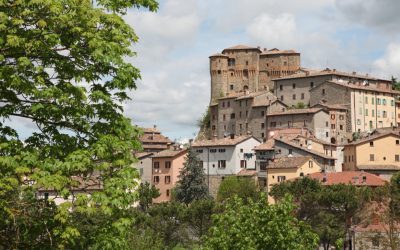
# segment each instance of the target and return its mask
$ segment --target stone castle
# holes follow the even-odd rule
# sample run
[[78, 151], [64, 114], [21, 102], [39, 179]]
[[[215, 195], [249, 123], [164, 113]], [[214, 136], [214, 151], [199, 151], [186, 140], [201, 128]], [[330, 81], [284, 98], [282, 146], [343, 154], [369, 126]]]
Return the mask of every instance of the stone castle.
[[231, 94], [243, 92], [258, 92], [272, 89], [273, 86], [272, 79], [289, 75], [296, 73], [300, 68], [300, 53], [293, 50], [279, 50], [275, 48], [269, 50], [258, 47], [253, 47], [242, 45], [237, 45], [223, 50], [222, 53], [218, 53], [210, 56], [211, 92], [211, 104], [220, 98]]

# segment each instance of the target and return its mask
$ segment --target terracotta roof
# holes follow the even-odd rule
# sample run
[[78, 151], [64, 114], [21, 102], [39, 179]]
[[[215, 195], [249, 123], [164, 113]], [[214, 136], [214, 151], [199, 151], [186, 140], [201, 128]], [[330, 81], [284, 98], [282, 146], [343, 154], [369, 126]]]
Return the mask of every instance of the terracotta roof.
[[274, 150], [274, 143], [275, 143], [274, 139], [270, 139], [268, 140], [264, 143], [257, 146], [252, 150], [256, 151], [259, 151]]
[[400, 166], [394, 165], [359, 165], [356, 167], [360, 170], [384, 170], [391, 171], [391, 170], [395, 171], [400, 170]]
[[329, 110], [347, 110], [351, 107], [346, 107], [345, 105], [339, 104], [329, 104], [319, 103], [314, 105], [313, 104], [312, 108], [317, 107], [323, 107], [328, 109]]
[[224, 51], [229, 50], [247, 50], [245, 49], [252, 50], [257, 50], [261, 52], [260, 48], [248, 46], [246, 45], [235, 45], [237, 46], [228, 47], [230, 48], [226, 48], [221, 52], [224, 53]]
[[319, 152], [303, 147], [302, 147], [291, 141], [283, 139], [280, 139], [276, 138], [275, 140], [280, 142], [291, 146], [301, 150], [309, 153], [320, 157], [325, 159], [336, 160], [336, 158], [334, 157], [329, 156]]
[[286, 50], [270, 49], [272, 50], [263, 51], [261, 55], [268, 55], [285, 54], [299, 54], [301, 53], [294, 51], [296, 50]]
[[161, 131], [157, 130], [157, 128], [152, 127], [150, 128], [140, 128], [142, 129], [144, 133], [155, 133], [160, 134], [160, 132]]
[[[242, 93], [244, 95], [242, 95], [236, 98], [238, 99], [235, 100], [238, 100], [250, 98], [254, 98], [254, 97], [269, 93], [271, 92], [268, 91], [263, 91], [259, 92], [253, 92], [248, 94]], [[271, 94], [272, 96], [272, 93]]]
[[391, 132], [380, 133], [376, 134], [363, 138], [361, 138], [355, 141], [349, 143], [344, 146], [353, 145], [358, 145], [372, 141], [378, 139], [388, 136], [392, 136], [395, 137], [400, 138], [400, 135], [395, 133], [391, 131]]
[[138, 159], [147, 158], [145, 157], [150, 156], [154, 153], [152, 152], [137, 152], [136, 154], [135, 152], [135, 157]]
[[235, 175], [240, 176], [253, 176], [257, 175], [257, 171], [255, 170], [245, 169], [243, 169]]
[[298, 157], [287, 157], [277, 158], [273, 161], [266, 167], [269, 169], [280, 169], [297, 168], [301, 167], [305, 163], [311, 159], [313, 159], [309, 156], [300, 156]]
[[[384, 186], [386, 182], [382, 179], [376, 175], [361, 171], [346, 171], [342, 172], [338, 172], [318, 173], [314, 173], [307, 175], [310, 178], [318, 180], [324, 185], [347, 184], [351, 184], [357, 186]], [[366, 177], [365, 182], [363, 179], [364, 175]], [[324, 177], [327, 179], [323, 182]]]
[[153, 134], [151, 133], [145, 133], [140, 137], [140, 141], [143, 143], [160, 143], [165, 144], [172, 143], [172, 141], [168, 138], [158, 133]]
[[171, 157], [173, 158], [181, 154], [183, 154], [187, 152], [187, 150], [173, 150], [167, 149], [154, 154], [152, 157], [153, 158], [162, 158]]
[[161, 150], [169, 148], [168, 147], [168, 145], [166, 144], [142, 144], [142, 146], [144, 150], [153, 149], [161, 149]]
[[274, 116], [289, 115], [306, 114], [316, 113], [322, 110], [325, 112], [327, 112], [321, 108], [308, 108], [306, 109], [291, 109], [284, 111], [280, 112], [276, 112], [267, 114], [267, 116]]
[[314, 76], [333, 75], [344, 76], [358, 78], [372, 80], [379, 80], [384, 81], [391, 82], [391, 80], [385, 79], [381, 79], [369, 76], [370, 75], [352, 74], [354, 73], [339, 71], [334, 69], [332, 70], [328, 68], [323, 70], [307, 69], [302, 69], [302, 71], [298, 73], [278, 78], [274, 79], [276, 81], [289, 79], [300, 78], [310, 77]]
[[234, 146], [238, 144], [251, 138], [252, 138], [256, 139], [252, 136], [250, 135], [247, 135], [243, 136], [236, 136], [234, 137], [236, 138], [232, 139], [229, 137], [228, 137], [221, 139], [211, 140], [207, 140], [197, 141], [193, 142], [192, 147], [204, 147], [223, 146]]
[[336, 85], [344, 87], [353, 89], [370, 91], [374, 92], [378, 92], [396, 94], [400, 94], [400, 91], [398, 91], [390, 89], [386, 90], [387, 89], [381, 89], [373, 87], [367, 86], [362, 86], [347, 82], [348, 81], [343, 82], [335, 81], [327, 81], [323, 83], [332, 83]]
[[228, 56], [221, 53], [217, 53], [215, 54], [214, 54], [208, 57], [228, 57]]

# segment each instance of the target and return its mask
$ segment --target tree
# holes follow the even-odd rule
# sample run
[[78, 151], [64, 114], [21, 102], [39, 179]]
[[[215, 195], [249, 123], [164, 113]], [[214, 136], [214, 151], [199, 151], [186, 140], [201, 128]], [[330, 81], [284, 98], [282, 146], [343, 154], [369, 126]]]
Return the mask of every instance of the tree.
[[250, 199], [255, 200], [259, 198], [259, 191], [255, 181], [253, 179], [244, 177], [229, 176], [224, 179], [221, 183], [218, 192], [217, 197], [217, 201], [222, 202], [232, 197], [237, 196], [245, 200]]
[[205, 249], [268, 249], [272, 250], [297, 249], [315, 249], [318, 244], [318, 236], [312, 232], [311, 227], [304, 222], [297, 220], [292, 214], [295, 208], [290, 197], [287, 197], [279, 203], [275, 205], [268, 205], [265, 195], [255, 201], [250, 200], [247, 205], [241, 198], [235, 197], [227, 201], [224, 206], [224, 212], [213, 216], [213, 224], [208, 235], [205, 240]]
[[142, 210], [145, 211], [149, 208], [152, 203], [153, 199], [159, 197], [160, 195], [159, 190], [153, 185], [147, 182], [143, 183], [141, 183], [138, 190], [139, 198], [139, 205]]
[[[34, 243], [39, 248], [87, 248], [82, 242], [107, 248], [127, 248], [126, 233], [133, 220], [124, 213], [137, 199], [138, 172], [130, 166], [134, 159], [132, 151], [140, 148], [138, 137], [140, 133], [123, 114], [123, 103], [129, 99], [127, 91], [136, 88], [135, 81], [140, 77], [139, 70], [123, 59], [134, 54], [130, 46], [138, 39], [131, 27], [125, 23], [121, 16], [130, 7], [145, 7], [154, 12], [158, 6], [155, 0], [100, 0], [95, 3], [90, 0], [41, 0], [37, 1], [0, 1], [0, 104], [0, 231], [0, 248], [18, 249]], [[52, 190], [61, 197], [70, 198], [68, 202], [56, 207], [50, 201], [46, 203], [35, 196], [38, 190]], [[30, 134], [13, 127], [17, 120], [35, 125], [37, 130]], [[79, 221], [88, 221], [94, 216], [100, 220], [90, 231], [79, 227]], [[94, 183], [102, 186], [102, 191], [96, 191], [88, 195], [82, 193], [77, 195], [73, 190], [86, 190]]]
[[183, 203], [188, 204], [196, 200], [204, 199], [209, 197], [207, 187], [205, 182], [205, 178], [202, 163], [199, 159], [196, 152], [190, 148], [187, 155], [185, 159], [184, 165], [180, 172], [179, 179], [176, 185], [174, 192], [174, 196], [176, 200]]

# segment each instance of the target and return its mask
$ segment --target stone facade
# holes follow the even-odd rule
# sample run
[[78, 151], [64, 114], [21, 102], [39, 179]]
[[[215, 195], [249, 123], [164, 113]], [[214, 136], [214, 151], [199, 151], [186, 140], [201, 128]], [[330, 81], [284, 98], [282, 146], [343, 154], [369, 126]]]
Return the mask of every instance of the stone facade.
[[210, 56], [211, 94], [211, 99], [210, 103], [214, 103], [218, 98], [232, 94], [246, 91], [253, 92], [267, 90], [272, 87], [272, 78], [288, 75], [297, 72], [300, 68], [300, 54], [292, 50], [288, 51], [286, 50], [282, 51], [277, 49], [267, 50], [268, 49], [261, 50], [260, 48], [238, 45], [233, 47], [227, 48], [220, 53]]

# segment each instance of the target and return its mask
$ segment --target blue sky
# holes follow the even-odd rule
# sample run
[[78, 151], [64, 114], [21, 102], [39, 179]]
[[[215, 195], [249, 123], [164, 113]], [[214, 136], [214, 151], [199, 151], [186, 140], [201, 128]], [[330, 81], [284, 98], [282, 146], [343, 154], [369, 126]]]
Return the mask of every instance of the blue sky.
[[[142, 80], [137, 83], [137, 90], [131, 92], [132, 101], [125, 105], [125, 113], [136, 124], [149, 127], [156, 124], [163, 133], [173, 139], [184, 140], [194, 137], [197, 132], [196, 122], [205, 111], [209, 102], [210, 84], [208, 56], [230, 46], [243, 44], [265, 48], [294, 49], [301, 53], [302, 66], [310, 68], [333, 68], [353, 72], [367, 73], [382, 77], [389, 78], [393, 75], [400, 77], [400, 18], [398, 11], [400, 7], [400, 1], [391, 0], [235, 0], [161, 0], [159, 12], [153, 13], [143, 10], [130, 10], [124, 18], [135, 30], [141, 40], [132, 47], [138, 53], [136, 58], [127, 58], [142, 71]], [[27, 133], [33, 129], [31, 124], [17, 119], [13, 121]]]
[[270, 48], [293, 49], [301, 52], [302, 66], [312, 68], [334, 68], [347, 71], [373, 74], [380, 77], [389, 78], [393, 75], [400, 76], [400, 41], [399, 30], [400, 16], [397, 12], [400, 8], [400, 1], [390, 0], [294, 0], [290, 1], [280, 0], [217, 0], [213, 1], [181, 0], [162, 0], [158, 13], [151, 13], [141, 10], [131, 10], [125, 19], [136, 31], [140, 38], [140, 42], [132, 47], [138, 52], [138, 56], [129, 60], [142, 70], [142, 79], [138, 84], [138, 89], [130, 94], [134, 100], [126, 105], [126, 115], [132, 118], [135, 123], [144, 126], [152, 126], [156, 124], [162, 132], [171, 138], [182, 140], [193, 137], [197, 132], [196, 122], [206, 109], [209, 101], [210, 87], [208, 56], [230, 46], [241, 44]]

